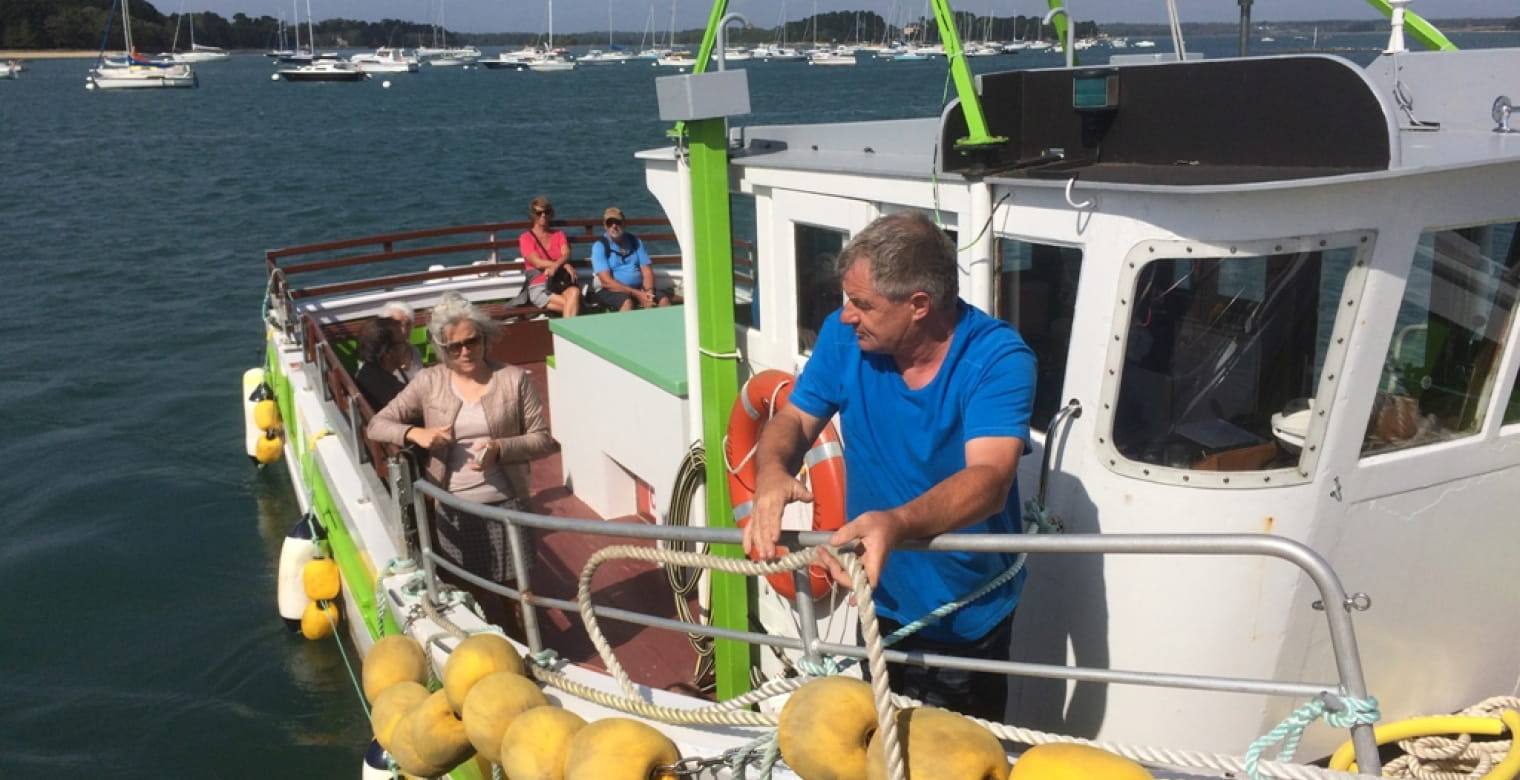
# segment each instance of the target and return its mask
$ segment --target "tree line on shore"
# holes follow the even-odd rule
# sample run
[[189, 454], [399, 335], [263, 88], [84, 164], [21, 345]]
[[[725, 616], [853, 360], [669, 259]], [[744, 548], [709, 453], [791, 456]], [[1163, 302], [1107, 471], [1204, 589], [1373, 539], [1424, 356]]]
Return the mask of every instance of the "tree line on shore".
[[[195, 42], [229, 49], [268, 50], [293, 44], [295, 37], [287, 22], [267, 15], [254, 17], [238, 12], [229, 19], [215, 12], [195, 12], [182, 21], [177, 15], [166, 15], [144, 0], [131, 0], [132, 39], [141, 52], [166, 51], [178, 40], [183, 49], [190, 38], [183, 21], [192, 23]], [[112, 0], [0, 0], [0, 49], [97, 49], [108, 26], [115, 22]], [[823, 13], [770, 28], [731, 28], [727, 39], [736, 44], [787, 42], [889, 42], [897, 40], [938, 40], [932, 18], [922, 18], [895, 26], [873, 11]], [[519, 46], [538, 41], [539, 33], [464, 33], [442, 30], [428, 23], [389, 19], [372, 22], [336, 18], [313, 23], [317, 48], [373, 48], [381, 46], [413, 47], [447, 42], [483, 46]], [[1054, 38], [1054, 30], [1037, 16], [981, 17], [958, 11], [955, 20], [964, 40]], [[630, 46], [660, 43], [696, 44], [701, 41], [702, 28], [678, 31], [618, 32], [610, 34], [612, 44]], [[556, 45], [603, 45], [609, 42], [607, 31], [556, 34]], [[1075, 25], [1077, 35], [1096, 35], [1099, 28], [1088, 20]], [[302, 24], [301, 39], [305, 42], [307, 26]], [[119, 32], [112, 32], [111, 39], [120, 42]]]

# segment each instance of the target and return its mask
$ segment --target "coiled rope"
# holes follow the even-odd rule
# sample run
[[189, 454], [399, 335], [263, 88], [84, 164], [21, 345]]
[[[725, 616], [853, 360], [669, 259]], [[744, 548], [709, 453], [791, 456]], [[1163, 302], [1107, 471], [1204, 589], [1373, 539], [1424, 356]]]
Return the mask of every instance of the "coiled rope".
[[[1439, 736], [1424, 736], [1401, 740], [1397, 744], [1404, 753], [1383, 766], [1383, 775], [1389, 777], [1417, 778], [1421, 780], [1475, 780], [1487, 774], [1511, 749], [1515, 735], [1511, 734], [1509, 739], [1473, 740], [1471, 734], [1464, 733], [1455, 737]], [[1497, 696], [1486, 699], [1459, 712], [1457, 716], [1498, 718], [1506, 710], [1520, 710], [1520, 696]]]

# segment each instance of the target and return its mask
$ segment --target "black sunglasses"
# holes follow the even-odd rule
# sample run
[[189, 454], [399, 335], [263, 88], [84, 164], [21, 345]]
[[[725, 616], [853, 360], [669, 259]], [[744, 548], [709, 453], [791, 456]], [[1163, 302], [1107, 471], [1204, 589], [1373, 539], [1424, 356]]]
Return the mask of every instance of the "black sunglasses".
[[544, 210], [534, 209], [533, 212], [534, 216], [552, 216], [556, 213], [552, 209]]
[[614, 226], [622, 226], [624, 223], [624, 221], [620, 219], [607, 219], [604, 224], [609, 227]]
[[481, 335], [477, 334], [459, 341], [445, 343], [441, 345], [447, 354], [452, 357], [456, 357], [467, 347], [474, 351], [478, 350], [481, 347], [482, 339]]

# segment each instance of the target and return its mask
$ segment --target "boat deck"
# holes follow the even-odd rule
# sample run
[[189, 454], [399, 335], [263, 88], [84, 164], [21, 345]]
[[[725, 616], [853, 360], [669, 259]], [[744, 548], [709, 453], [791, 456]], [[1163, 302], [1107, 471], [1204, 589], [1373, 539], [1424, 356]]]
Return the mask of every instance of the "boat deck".
[[[659, 689], [688, 694], [699, 694], [698, 681], [693, 679], [699, 657], [689, 638], [682, 634], [604, 619], [600, 627], [634, 681]], [[622, 560], [603, 564], [594, 581], [594, 601], [599, 604], [613, 604], [666, 618], [677, 618], [674, 595], [664, 569], [652, 563]], [[610, 543], [654, 545], [640, 540], [602, 538], [569, 532], [550, 532], [539, 536], [532, 584], [540, 596], [574, 600], [579, 572], [592, 554]], [[566, 487], [558, 452], [532, 463], [531, 510], [536, 513], [564, 517], [593, 518], [600, 517]], [[543, 609], [539, 621], [545, 647], [553, 648], [559, 655], [600, 671], [605, 668], [591, 643], [579, 616], [555, 609]], [[525, 363], [547, 407], [549, 397], [545, 365]], [[634, 515], [606, 519], [618, 523], [648, 523], [647, 519]], [[698, 608], [693, 600], [689, 605], [694, 615]]]

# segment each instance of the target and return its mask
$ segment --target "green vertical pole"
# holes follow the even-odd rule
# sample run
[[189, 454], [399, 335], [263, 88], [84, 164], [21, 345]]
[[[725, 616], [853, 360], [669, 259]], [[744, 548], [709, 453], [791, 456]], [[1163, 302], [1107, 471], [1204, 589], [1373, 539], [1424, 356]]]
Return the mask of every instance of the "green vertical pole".
[[968, 137], [956, 140], [957, 147], [991, 146], [1002, 144], [1008, 140], [1003, 137], [997, 137], [990, 134], [974, 85], [970, 69], [963, 52], [948, 0], [933, 0], [932, 7], [968, 130]]
[[[702, 420], [702, 437], [707, 449], [706, 472], [707, 522], [714, 527], [734, 527], [723, 457], [719, 450], [724, 439], [728, 414], [738, 391], [735, 326], [733, 312], [733, 280], [726, 121], [722, 118], [692, 120], [685, 123], [689, 153], [697, 298], [697, 312]], [[714, 571], [711, 576], [712, 622], [717, 627], [739, 630], [748, 629], [748, 578]], [[725, 700], [750, 690], [750, 646], [737, 640], [717, 639], [714, 648], [718, 698]], [[738, 558], [744, 554], [737, 545], [714, 545], [712, 554]]]

